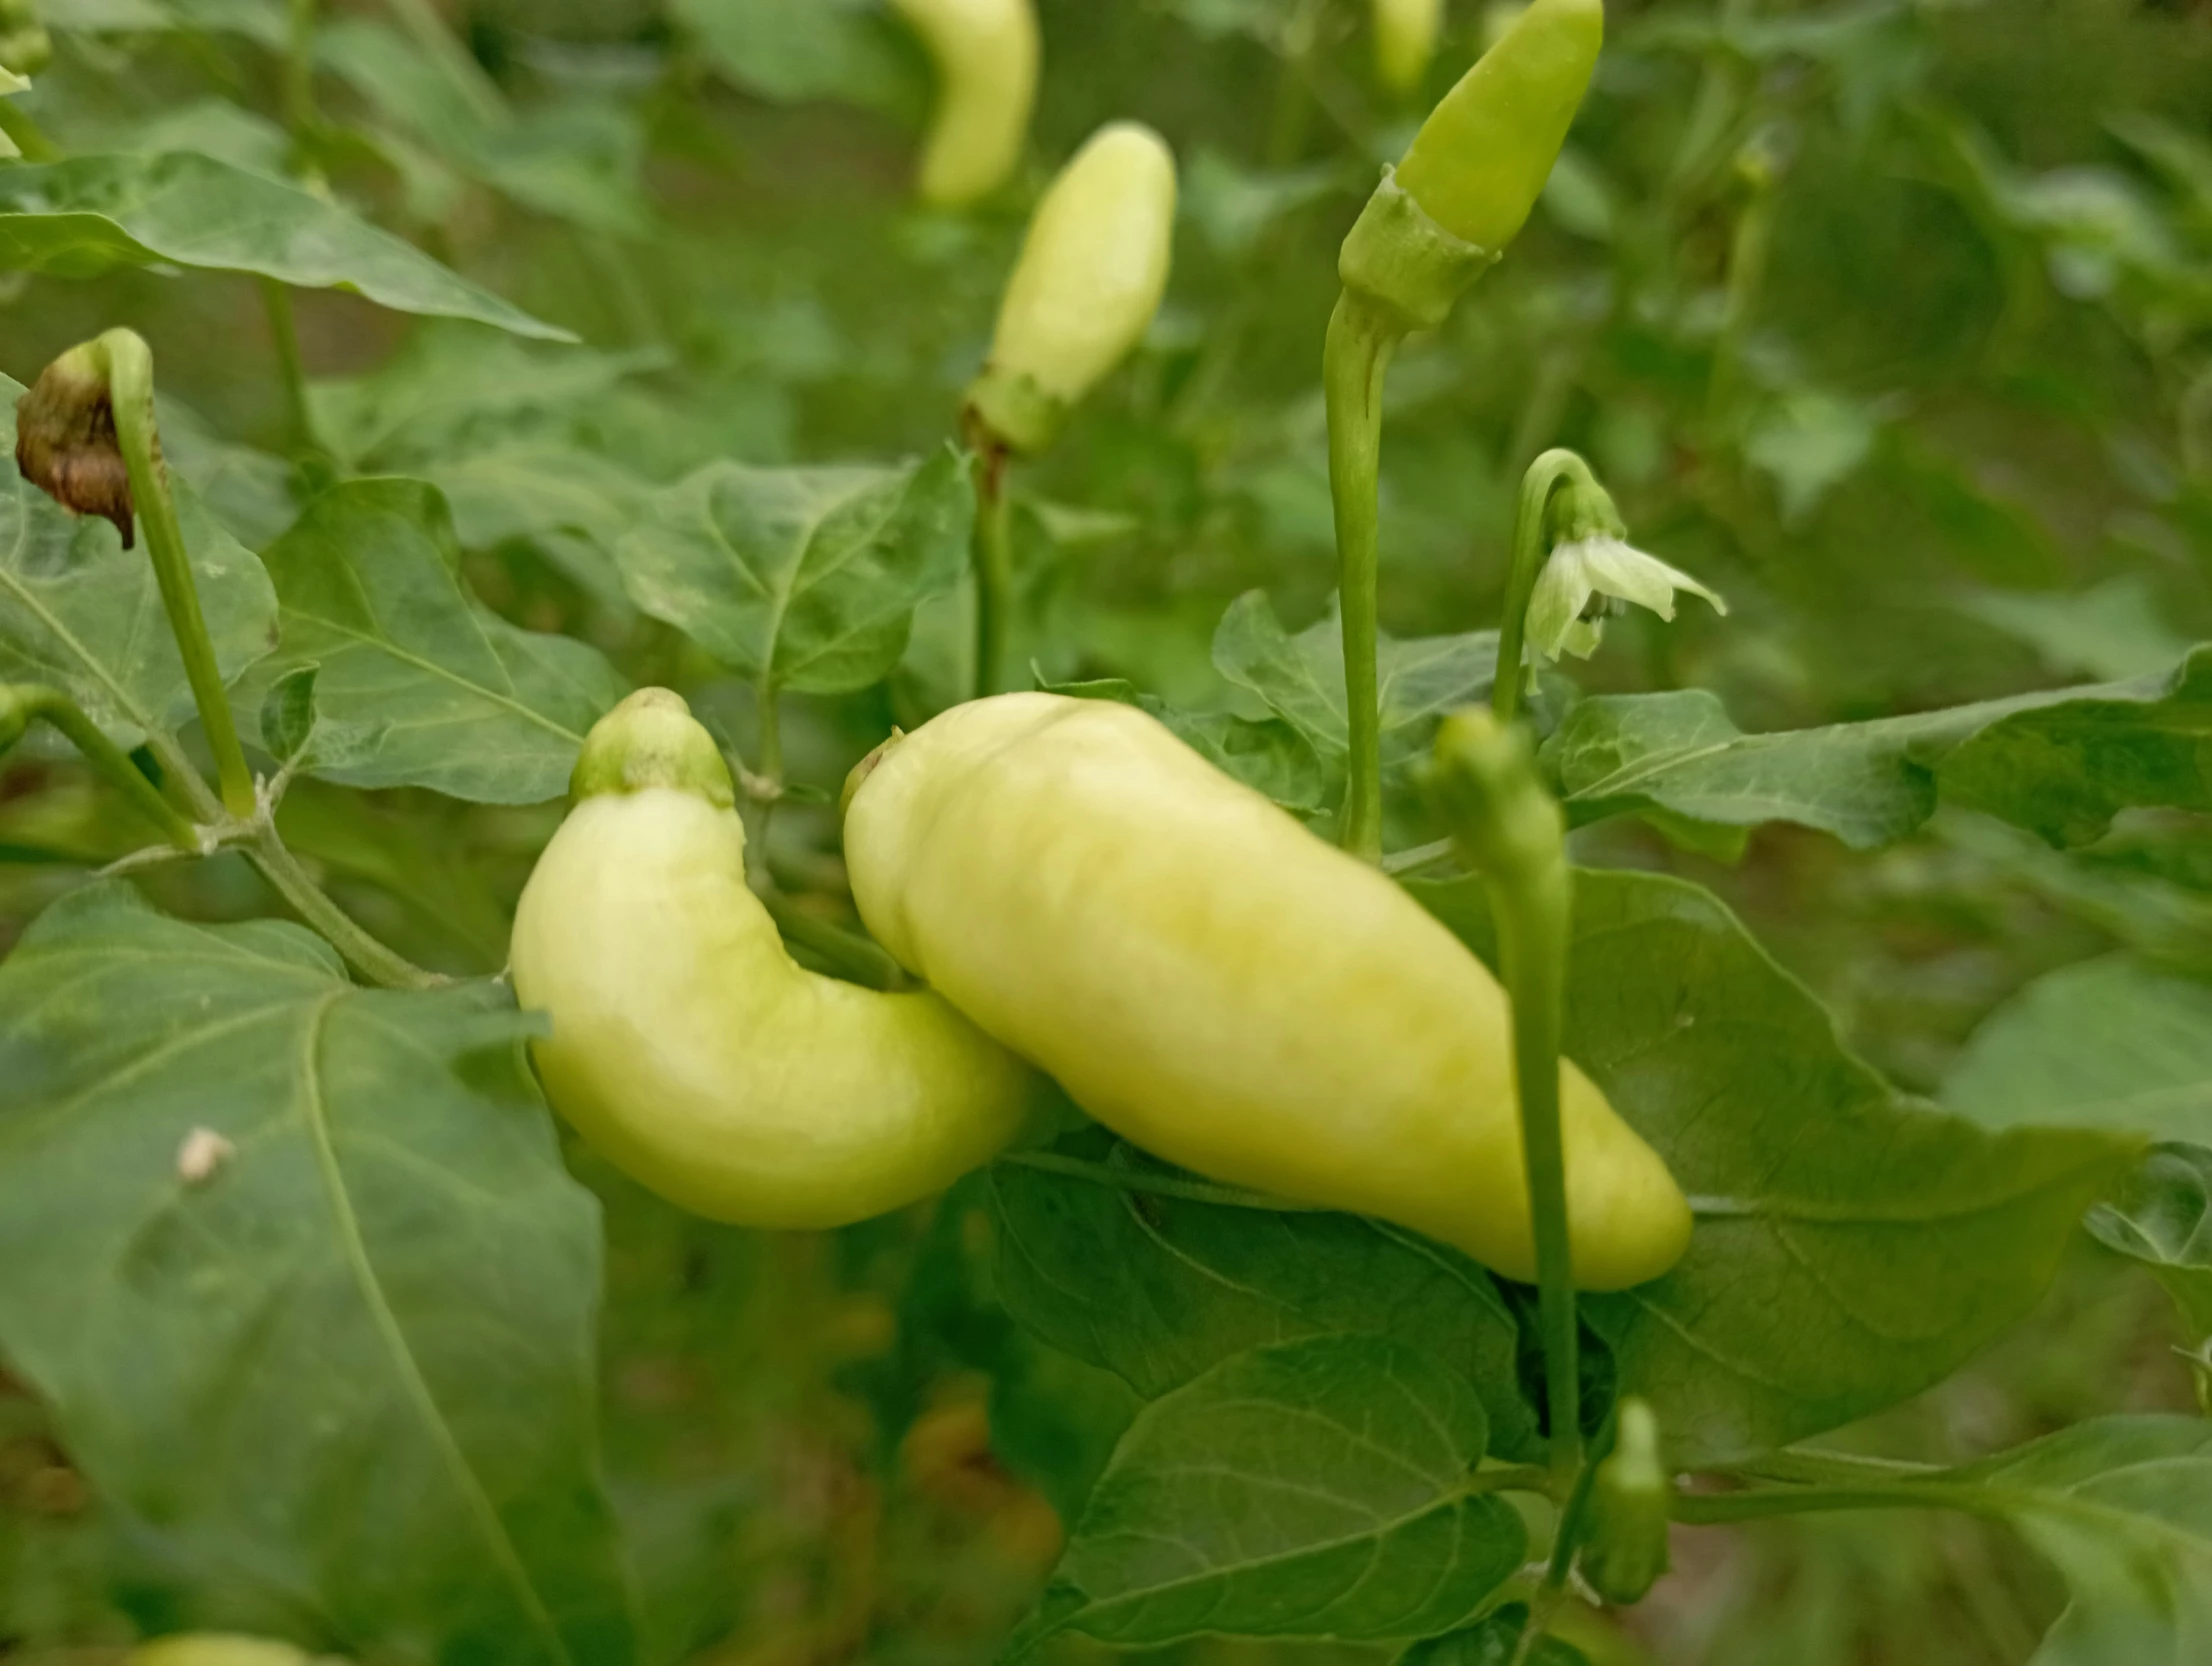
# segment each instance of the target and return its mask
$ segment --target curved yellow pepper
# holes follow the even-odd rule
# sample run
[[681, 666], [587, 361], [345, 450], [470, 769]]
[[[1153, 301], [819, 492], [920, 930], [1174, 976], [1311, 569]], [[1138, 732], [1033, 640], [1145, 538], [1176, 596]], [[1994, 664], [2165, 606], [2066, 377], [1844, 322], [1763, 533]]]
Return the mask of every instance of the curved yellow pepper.
[[1019, 162], [1034, 107], [1041, 47], [1033, 0], [894, 0], [894, 6], [922, 39], [938, 71], [939, 88], [919, 168], [918, 189], [923, 201], [937, 207], [960, 207], [981, 199], [1007, 182]]
[[1375, 55], [1378, 74], [1385, 86], [1398, 93], [1407, 95], [1418, 89], [1428, 70], [1443, 24], [1444, 0], [1374, 0]]
[[[877, 940], [992, 1035], [1056, 1076], [1085, 1110], [1143, 1148], [1216, 1179], [1395, 1221], [1456, 1245], [1507, 1276], [1531, 1280], [1535, 1265], [1514, 1090], [1508, 999], [1489, 971], [1382, 873], [1325, 843], [1267, 800], [1214, 769], [1148, 715], [1118, 704], [1031, 693], [1000, 696], [956, 708], [879, 752], [850, 792], [845, 849], [857, 903]], [[1620, 1289], [1663, 1274], [1687, 1247], [1691, 1214], [1667, 1168], [1575, 1066], [1564, 1064], [1562, 1103], [1574, 1272], [1583, 1289]]]
[[878, 993], [797, 966], [745, 877], [745, 835], [720, 751], [676, 694], [648, 689], [628, 698], [591, 731], [575, 774], [575, 806], [540, 859], [520, 901], [512, 942], [512, 979], [521, 1005], [548, 1014], [552, 1032], [532, 1048], [551, 1103], [609, 1160], [664, 1197], [715, 1220], [767, 1227], [822, 1228], [850, 1223], [926, 1197], [997, 1153], [1021, 1127], [1034, 1081], [1028, 1071], [933, 993]]

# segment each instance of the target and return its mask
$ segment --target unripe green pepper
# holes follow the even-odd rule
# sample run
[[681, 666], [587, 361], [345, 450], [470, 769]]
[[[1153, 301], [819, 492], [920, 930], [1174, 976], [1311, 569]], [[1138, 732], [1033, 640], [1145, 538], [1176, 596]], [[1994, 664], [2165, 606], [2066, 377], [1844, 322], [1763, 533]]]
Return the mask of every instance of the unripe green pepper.
[[894, 7], [920, 35], [938, 71], [939, 87], [918, 175], [919, 194], [932, 207], [961, 207], [992, 193], [1008, 180], [1019, 161], [1034, 106], [1040, 54], [1039, 32], [1032, 0], [893, 0]]
[[1375, 55], [1378, 74], [1385, 86], [1403, 95], [1418, 90], [1434, 54], [1443, 21], [1443, 0], [1374, 0]]
[[550, 1016], [551, 1033], [532, 1046], [551, 1103], [609, 1160], [664, 1197], [715, 1220], [773, 1228], [826, 1228], [865, 1218], [928, 1196], [997, 1153], [1020, 1129], [1034, 1084], [1030, 1072], [933, 993], [879, 993], [810, 972], [791, 960], [766, 909], [745, 882], [745, 835], [720, 751], [676, 694], [652, 689], [630, 696], [590, 731], [573, 779], [574, 807], [539, 861], [520, 901], [512, 942], [512, 975], [519, 1003]]
[[1141, 341], [1160, 305], [1170, 270], [1177, 187], [1173, 153], [1156, 132], [1136, 122], [1115, 122], [1094, 134], [1050, 186], [1032, 218], [1017, 265], [1004, 291], [989, 359], [968, 395], [969, 416], [989, 436], [1017, 453], [1035, 452], [1051, 442], [1070, 409]]
[[[1262, 796], [1217, 771], [1149, 715], [1119, 704], [1025, 692], [961, 705], [879, 751], [850, 793], [844, 846], [856, 902], [877, 940], [991, 1034], [1053, 1075], [1096, 1118], [1146, 1150], [1219, 1180], [1394, 1221], [1456, 1245], [1511, 1278], [1531, 1279], [1535, 1263], [1512, 1071], [1508, 1003], [1495, 978], [1441, 925], [1382, 873], [1325, 843]], [[1687, 1247], [1691, 1215], [1667, 1168], [1575, 1067], [1562, 1066], [1562, 1099], [1573, 1270], [1585, 1289], [1620, 1289], [1662, 1275]]]
[[1641, 1601], [1670, 1565], [1668, 1534], [1674, 1488], [1662, 1462], [1659, 1424], [1651, 1407], [1641, 1399], [1627, 1397], [1618, 1404], [1615, 1446], [1597, 1469], [1591, 1496], [1589, 1534], [1581, 1554], [1581, 1569], [1594, 1590], [1609, 1603], [1630, 1604]]

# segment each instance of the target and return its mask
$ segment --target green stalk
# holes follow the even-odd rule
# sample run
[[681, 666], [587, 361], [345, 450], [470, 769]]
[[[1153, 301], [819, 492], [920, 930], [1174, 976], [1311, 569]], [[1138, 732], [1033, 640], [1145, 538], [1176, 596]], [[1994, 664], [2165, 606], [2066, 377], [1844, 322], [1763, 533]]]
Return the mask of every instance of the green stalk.
[[1005, 691], [1014, 585], [1012, 566], [1010, 493], [1007, 487], [1012, 458], [1004, 447], [987, 443], [976, 462], [977, 513], [973, 547], [976, 602], [975, 692], [979, 698]]
[[1534, 590], [1550, 549], [1548, 526], [1551, 500], [1558, 489], [1571, 481], [1595, 489], [1596, 483], [1584, 459], [1570, 450], [1556, 448], [1540, 454], [1525, 472], [1520, 492], [1512, 563], [1505, 596], [1491, 704], [1492, 714], [1501, 726], [1513, 723], [1518, 713], [1524, 682], [1526, 615]]
[[157, 580], [215, 762], [224, 806], [239, 821], [250, 819], [256, 810], [255, 788], [234, 723], [218, 662], [206, 626], [159, 444], [155, 415], [152, 354], [143, 339], [130, 330], [108, 330], [92, 345], [106, 377], [118, 444], [127, 470], [133, 505], [143, 525]]
[[45, 135], [32, 118], [6, 98], [0, 98], [0, 134], [11, 140], [26, 163], [45, 163], [61, 159], [62, 153]]
[[245, 850], [251, 862], [304, 923], [326, 939], [358, 973], [381, 988], [418, 991], [440, 986], [450, 980], [412, 964], [362, 929], [321, 889], [279, 837], [272, 821], [265, 821]]
[[1379, 742], [1378, 631], [1378, 485], [1383, 390], [1390, 361], [1404, 331], [1378, 307], [1354, 290], [1343, 291], [1328, 326], [1324, 355], [1324, 386], [1330, 453], [1330, 479], [1337, 537], [1349, 747], [1348, 780], [1340, 841], [1345, 849], [1373, 863], [1381, 860], [1382, 820]]
[[287, 51], [283, 69], [283, 104], [287, 123], [296, 144], [303, 144], [319, 129], [320, 121], [314, 97], [314, 45], [319, 0], [290, 0]]
[[503, 94], [463, 43], [455, 36], [431, 0], [387, 0], [406, 34], [435, 66], [472, 116], [489, 126], [507, 121], [509, 113]]
[[[1591, 1463], [1576, 1474], [1555, 1526], [1553, 1544], [1542, 1580], [1529, 1605], [1527, 1616], [1509, 1666], [1528, 1666], [1536, 1648], [1549, 1631], [1565, 1593], [1575, 1557], [1588, 1527], [1590, 1503], [1597, 1475], [1597, 1466]], [[1560, 1478], [1555, 1467], [1549, 1474], [1555, 1488]]]
[[287, 415], [295, 447], [299, 452], [320, 454], [323, 450], [316, 435], [303, 360], [288, 286], [275, 279], [262, 278], [260, 283], [272, 341], [277, 354], [286, 399]]
[[1564, 1493], [1582, 1468], [1577, 1330], [1559, 1093], [1570, 888], [1563, 813], [1539, 778], [1527, 733], [1473, 707], [1449, 718], [1438, 735], [1432, 779], [1437, 799], [1465, 865], [1483, 876], [1497, 925], [1502, 977], [1512, 1002], [1515, 1070], [1539, 1291], [1539, 1323], [1545, 1363], [1550, 1468]]
[[785, 940], [807, 949], [829, 963], [846, 980], [875, 990], [894, 990], [903, 986], [903, 975], [891, 957], [874, 942], [804, 911], [783, 893], [771, 890], [761, 898]]
[[1839, 1486], [1789, 1487], [1717, 1494], [1681, 1493], [1674, 1502], [1674, 1519], [1689, 1525], [1719, 1525], [1792, 1514], [1885, 1508], [1942, 1508], [2002, 1518], [2007, 1514], [2005, 1501], [1977, 1487], [1903, 1481]]
[[136, 810], [179, 850], [196, 853], [202, 848], [199, 830], [162, 795], [125, 753], [60, 690], [44, 685], [0, 686], [0, 747], [12, 742], [32, 720], [42, 720], [61, 732], [99, 773], [122, 792]]

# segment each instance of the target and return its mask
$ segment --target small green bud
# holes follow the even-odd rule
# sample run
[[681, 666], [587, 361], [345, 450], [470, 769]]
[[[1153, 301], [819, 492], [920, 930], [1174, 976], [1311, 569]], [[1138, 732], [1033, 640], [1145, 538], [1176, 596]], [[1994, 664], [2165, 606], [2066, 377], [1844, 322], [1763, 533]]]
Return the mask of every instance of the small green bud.
[[41, 25], [29, 0], [0, 0], [0, 95], [22, 91], [27, 84], [21, 78], [37, 75], [51, 59], [51, 37]]
[[1003, 298], [989, 360], [967, 396], [970, 421], [989, 439], [1020, 453], [1038, 452], [1051, 442], [1069, 410], [1132, 350], [1150, 326], [1164, 294], [1170, 267], [1177, 192], [1174, 154], [1156, 133], [1140, 124], [1120, 121], [1099, 129], [1056, 178], [1037, 208]]
[[1439, 729], [1429, 775], [1430, 790], [1448, 825], [1458, 854], [1468, 867], [1500, 876], [1525, 876], [1557, 869], [1564, 861], [1565, 820], [1559, 806], [1540, 776], [1531, 737], [1521, 725], [1500, 725], [1486, 708], [1465, 708], [1450, 715]]
[[1648, 1403], [1628, 1397], [1617, 1408], [1615, 1447], [1598, 1467], [1590, 1502], [1590, 1533], [1581, 1553], [1581, 1570], [1593, 1588], [1609, 1603], [1630, 1604], [1640, 1601], [1669, 1567], [1668, 1535], [1674, 1488], [1662, 1462], [1659, 1422]]
[[571, 797], [576, 803], [595, 796], [629, 794], [658, 786], [689, 792], [720, 808], [734, 807], [735, 793], [728, 766], [711, 735], [693, 718], [683, 697], [663, 688], [648, 688], [632, 693], [596, 722], [587, 735], [571, 779]]

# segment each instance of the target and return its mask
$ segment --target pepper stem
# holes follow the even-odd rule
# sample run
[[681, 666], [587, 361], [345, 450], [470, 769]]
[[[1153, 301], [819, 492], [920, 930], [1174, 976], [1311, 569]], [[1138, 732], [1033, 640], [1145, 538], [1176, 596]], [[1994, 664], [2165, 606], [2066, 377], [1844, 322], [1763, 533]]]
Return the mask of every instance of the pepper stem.
[[1004, 691], [1013, 598], [1010, 495], [1008, 485], [1012, 454], [1002, 443], [984, 438], [975, 463], [977, 506], [973, 548], [976, 590], [975, 693], [980, 698]]
[[119, 329], [106, 332], [92, 344], [97, 367], [104, 371], [118, 445], [127, 470], [132, 502], [143, 522], [155, 574], [216, 766], [224, 806], [238, 820], [249, 819], [257, 809], [253, 780], [238, 737], [215, 652], [207, 629], [160, 447], [155, 414], [152, 352], [134, 331]]
[[33, 720], [43, 720], [67, 737], [85, 759], [129, 800], [135, 809], [178, 849], [196, 854], [203, 847], [199, 830], [169, 802], [121, 749], [61, 691], [48, 685], [25, 684], [0, 687], [0, 749], [12, 743]]
[[1500, 725], [1509, 725], [1517, 718], [1524, 685], [1526, 617], [1536, 584], [1550, 551], [1549, 524], [1551, 500], [1560, 488], [1571, 483], [1597, 492], [1598, 485], [1586, 461], [1570, 449], [1555, 448], [1540, 454], [1525, 472], [1520, 492], [1512, 564], [1508, 579], [1491, 700], [1492, 715]]
[[1382, 421], [1382, 395], [1390, 361], [1404, 331], [1387, 313], [1354, 289], [1342, 292], [1328, 327], [1324, 356], [1324, 385], [1330, 454], [1330, 478], [1337, 536], [1349, 751], [1348, 778], [1340, 839], [1343, 848], [1371, 862], [1380, 862], [1382, 838], [1378, 656], [1378, 476]]
[[1562, 1489], [1573, 1483], [1582, 1463], [1578, 1346], [1559, 1089], [1571, 880], [1565, 854], [1563, 815], [1538, 776], [1527, 732], [1505, 726], [1478, 708], [1448, 718], [1437, 738], [1432, 785], [1462, 860], [1484, 878], [1497, 924], [1502, 975], [1512, 1003], [1515, 1069], [1539, 1288], [1539, 1318], [1545, 1365], [1550, 1466]]

